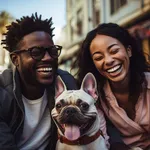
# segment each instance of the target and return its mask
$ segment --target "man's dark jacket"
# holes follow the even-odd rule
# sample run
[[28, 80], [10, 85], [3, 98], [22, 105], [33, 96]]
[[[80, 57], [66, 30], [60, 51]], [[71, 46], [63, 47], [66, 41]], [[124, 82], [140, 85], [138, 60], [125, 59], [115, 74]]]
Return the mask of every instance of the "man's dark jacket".
[[[20, 138], [23, 130], [24, 116], [25, 112], [24, 111], [24, 106], [22, 100], [22, 95], [19, 75], [17, 71], [13, 71], [9, 69], [6, 69], [0, 76], [0, 150], [18, 150], [16, 143]], [[57, 74], [61, 76], [61, 77], [65, 83], [68, 89], [72, 90], [77, 88], [74, 79], [68, 72], [58, 69]], [[52, 123], [50, 133], [50, 143], [47, 148], [49, 150], [54, 150], [55, 148], [54, 149], [56, 142], [57, 136], [56, 125], [55, 127], [53, 120]], [[55, 92], [54, 90], [54, 86], [50, 86], [52, 87], [47, 87], [47, 92], [48, 104], [50, 111], [51, 113], [51, 111], [54, 106], [54, 96]]]

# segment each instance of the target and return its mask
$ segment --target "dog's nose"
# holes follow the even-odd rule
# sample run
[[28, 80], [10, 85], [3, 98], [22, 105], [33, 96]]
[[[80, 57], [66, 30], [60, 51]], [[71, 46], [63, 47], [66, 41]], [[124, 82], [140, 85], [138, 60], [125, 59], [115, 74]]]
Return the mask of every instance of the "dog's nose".
[[65, 113], [68, 115], [72, 115], [76, 113], [77, 112], [75, 108], [69, 107], [70, 108], [66, 108]]

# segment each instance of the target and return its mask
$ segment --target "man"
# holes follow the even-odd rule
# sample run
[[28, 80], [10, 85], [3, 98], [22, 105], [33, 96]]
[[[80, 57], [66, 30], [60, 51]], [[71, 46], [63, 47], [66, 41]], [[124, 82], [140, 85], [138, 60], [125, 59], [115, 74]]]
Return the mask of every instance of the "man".
[[11, 23], [11, 25], [7, 27], [8, 30], [6, 34], [6, 39], [2, 42], [7, 46], [5, 47], [10, 53], [10, 57], [15, 67], [13, 71], [9, 70], [5, 70], [0, 77], [0, 150], [46, 150], [44, 149], [54, 150], [55, 145], [56, 141], [57, 132], [50, 115], [51, 110], [54, 106], [54, 85], [56, 76], [60, 75], [66, 84], [68, 89], [76, 89], [75, 80], [71, 75], [64, 71], [58, 69], [58, 58], [60, 54], [62, 46], [54, 45], [52, 38], [53, 36], [52, 32], [54, 28], [52, 28], [52, 18], [44, 20], [41, 20], [41, 14], [39, 18], [35, 12], [35, 15], [23, 17], [15, 22]]

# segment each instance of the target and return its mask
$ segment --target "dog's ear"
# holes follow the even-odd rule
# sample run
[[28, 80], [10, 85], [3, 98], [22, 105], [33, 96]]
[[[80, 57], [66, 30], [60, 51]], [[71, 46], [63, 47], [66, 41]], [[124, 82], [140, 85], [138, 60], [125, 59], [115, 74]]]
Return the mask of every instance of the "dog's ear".
[[66, 87], [63, 81], [60, 76], [57, 76], [55, 86], [55, 97], [57, 98], [62, 92], [66, 90]]
[[96, 80], [93, 74], [91, 73], [87, 73], [83, 80], [81, 85], [81, 89], [83, 90], [94, 98], [94, 100], [97, 100], [98, 99], [97, 84]]

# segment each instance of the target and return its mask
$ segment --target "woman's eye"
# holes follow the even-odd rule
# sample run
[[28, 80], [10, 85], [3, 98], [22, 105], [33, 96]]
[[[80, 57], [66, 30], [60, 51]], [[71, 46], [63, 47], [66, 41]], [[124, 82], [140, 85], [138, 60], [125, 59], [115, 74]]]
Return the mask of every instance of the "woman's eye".
[[111, 54], [115, 54], [119, 51], [119, 47], [118, 49], [113, 49], [109, 52], [111, 52]]
[[103, 56], [98, 56], [94, 57], [95, 62], [96, 61], [99, 61], [103, 59]]

